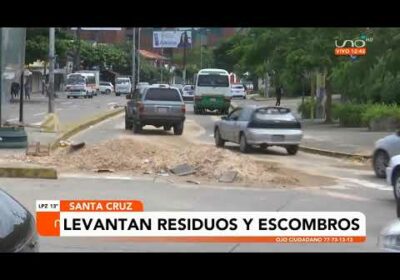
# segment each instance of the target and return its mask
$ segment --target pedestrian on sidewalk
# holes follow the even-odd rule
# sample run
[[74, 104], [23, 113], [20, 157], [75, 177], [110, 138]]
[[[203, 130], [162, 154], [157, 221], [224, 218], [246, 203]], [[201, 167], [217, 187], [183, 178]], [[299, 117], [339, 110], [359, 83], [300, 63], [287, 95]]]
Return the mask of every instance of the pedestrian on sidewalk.
[[281, 86], [277, 86], [276, 91], [276, 105], [274, 106], [280, 106], [280, 101], [283, 94], [283, 87]]
[[26, 99], [30, 100], [31, 88], [31, 80], [29, 76], [28, 76], [25, 83], [25, 89], [24, 87], [25, 93], [25, 99]]

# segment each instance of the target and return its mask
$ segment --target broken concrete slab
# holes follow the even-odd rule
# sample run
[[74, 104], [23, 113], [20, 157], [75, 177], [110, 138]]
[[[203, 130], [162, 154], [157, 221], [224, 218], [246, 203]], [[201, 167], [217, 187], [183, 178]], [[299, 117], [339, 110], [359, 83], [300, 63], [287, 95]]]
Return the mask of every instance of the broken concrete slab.
[[195, 173], [195, 169], [191, 166], [187, 164], [180, 164], [169, 170], [172, 172], [172, 173], [178, 176], [183, 176], [193, 174]]
[[229, 171], [225, 172], [220, 176], [218, 180], [219, 182], [230, 183], [234, 182], [238, 174], [238, 172], [236, 171]]

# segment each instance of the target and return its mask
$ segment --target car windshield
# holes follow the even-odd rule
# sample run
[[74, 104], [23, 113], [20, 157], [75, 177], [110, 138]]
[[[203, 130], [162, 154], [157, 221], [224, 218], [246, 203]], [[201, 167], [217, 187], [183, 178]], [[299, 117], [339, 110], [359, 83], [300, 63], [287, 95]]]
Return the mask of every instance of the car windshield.
[[69, 76], [66, 83], [69, 84], [80, 84], [85, 83], [85, 78], [83, 76], [79, 75], [72, 75], [70, 76]]
[[205, 87], [228, 87], [229, 85], [229, 81], [228, 76], [224, 75], [213, 74], [209, 74], [207, 75], [199, 75], [198, 78], [198, 86]]
[[130, 80], [128, 79], [117, 79], [116, 82], [118, 84], [123, 84], [130, 83]]
[[146, 92], [145, 100], [156, 101], [181, 101], [180, 93], [176, 89], [156, 88], [150, 88], [152, 89], [148, 89], [147, 94]]
[[245, 88], [241, 85], [232, 85], [232, 89], [242, 89]]
[[104, 83], [100, 83], [100, 85], [105, 86], [110, 86], [110, 83], [108, 83], [102, 82]]

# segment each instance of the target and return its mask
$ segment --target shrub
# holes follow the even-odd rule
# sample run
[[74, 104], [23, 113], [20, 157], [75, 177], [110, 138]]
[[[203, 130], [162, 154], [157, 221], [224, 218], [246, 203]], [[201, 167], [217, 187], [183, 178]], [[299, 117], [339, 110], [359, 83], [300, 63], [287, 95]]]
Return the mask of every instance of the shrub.
[[361, 104], [346, 103], [342, 104], [338, 104], [332, 107], [332, 115], [334, 119], [338, 119], [341, 126], [348, 127], [356, 127], [367, 126], [367, 123], [363, 121], [363, 114], [366, 110], [368, 106], [367, 104]]
[[362, 117], [363, 122], [367, 124], [374, 120], [378, 120], [386, 118], [391, 118], [396, 119], [400, 121], [400, 106], [398, 106], [394, 104], [389, 105], [385, 104], [373, 104], [369, 106], [368, 106]]
[[300, 103], [298, 107], [298, 112], [302, 114], [301, 115], [303, 119], [307, 119], [311, 118], [311, 111], [312, 109], [315, 113], [316, 101], [310, 98], [308, 98], [304, 100], [304, 103]]

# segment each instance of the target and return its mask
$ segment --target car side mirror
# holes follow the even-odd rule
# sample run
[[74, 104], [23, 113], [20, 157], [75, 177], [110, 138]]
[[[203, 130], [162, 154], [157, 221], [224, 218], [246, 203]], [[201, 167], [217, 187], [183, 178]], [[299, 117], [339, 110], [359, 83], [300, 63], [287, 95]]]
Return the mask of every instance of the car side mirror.
[[193, 86], [191, 86], [191, 89], [194, 90], [196, 88]]

